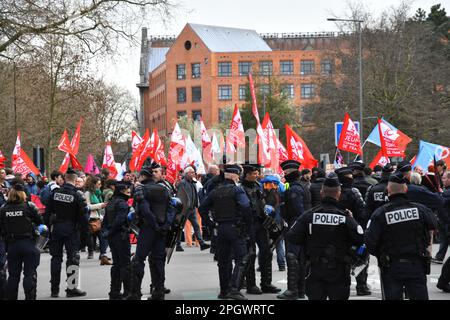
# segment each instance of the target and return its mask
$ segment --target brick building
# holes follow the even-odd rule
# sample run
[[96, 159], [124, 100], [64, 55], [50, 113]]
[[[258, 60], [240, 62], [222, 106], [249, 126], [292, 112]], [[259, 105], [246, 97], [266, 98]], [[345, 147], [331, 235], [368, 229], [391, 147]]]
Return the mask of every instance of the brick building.
[[264, 92], [270, 90], [268, 84], [270, 77], [276, 77], [283, 90], [293, 101], [294, 105], [302, 108], [318, 100], [318, 96], [315, 82], [321, 77], [332, 76], [335, 69], [335, 63], [327, 54], [337, 38], [336, 33], [276, 34], [259, 34], [253, 30], [201, 25], [188, 23], [177, 37], [147, 37], [147, 29], [143, 28], [142, 35], [139, 90], [141, 101], [141, 131], [146, 128], [152, 129], [156, 127], [162, 135], [170, 133], [176, 118], [184, 115], [196, 119], [202, 117], [207, 128], [221, 120], [223, 108], [244, 103], [248, 72], [252, 73], [259, 83], [257, 90]]

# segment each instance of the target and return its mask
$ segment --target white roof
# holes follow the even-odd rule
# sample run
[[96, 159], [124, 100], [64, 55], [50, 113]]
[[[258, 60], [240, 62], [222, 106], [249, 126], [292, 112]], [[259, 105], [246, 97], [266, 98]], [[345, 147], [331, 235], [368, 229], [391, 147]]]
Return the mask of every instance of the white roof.
[[150, 47], [149, 49], [148, 62], [148, 73], [152, 72], [153, 71], [164, 62], [166, 58], [166, 54], [169, 50], [171, 48], [165, 47]]
[[257, 51], [272, 51], [265, 41], [259, 36], [255, 30], [242, 29], [204, 25], [196, 24], [188, 23], [196, 33], [203, 41], [210, 51], [215, 52], [234, 52]]

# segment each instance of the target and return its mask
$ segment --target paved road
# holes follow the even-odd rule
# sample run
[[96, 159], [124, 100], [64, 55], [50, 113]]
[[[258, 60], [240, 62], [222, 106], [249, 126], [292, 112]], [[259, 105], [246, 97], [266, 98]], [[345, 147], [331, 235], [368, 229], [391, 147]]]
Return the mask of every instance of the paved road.
[[[186, 252], [175, 252], [170, 263], [166, 268], [166, 287], [172, 289], [172, 294], [166, 295], [166, 299], [183, 300], [216, 300], [219, 289], [217, 266], [213, 260], [213, 256], [207, 251], [201, 252], [198, 247], [184, 247]], [[81, 253], [81, 289], [87, 292], [87, 296], [78, 299], [101, 300], [108, 298], [110, 275], [110, 266], [99, 266], [98, 253], [93, 260], [87, 260], [87, 253]], [[41, 261], [38, 270], [38, 299], [50, 299], [50, 255], [44, 252], [41, 256]], [[362, 297], [356, 296], [355, 286], [356, 282], [352, 277], [351, 300], [380, 300], [381, 296], [379, 276], [375, 258], [371, 257], [368, 282], [372, 289], [373, 295]], [[431, 273], [428, 277], [428, 287], [430, 299], [437, 300], [450, 300], [450, 295], [442, 292], [435, 287], [441, 270], [442, 265], [432, 264]], [[279, 272], [274, 258], [273, 267], [273, 284], [285, 290], [287, 285], [286, 272]], [[148, 298], [150, 280], [147, 264], [146, 271], [142, 286], [143, 299]], [[271, 300], [276, 299], [275, 294], [265, 294], [261, 295], [245, 295], [251, 300]], [[65, 282], [63, 282], [61, 288], [60, 299], [65, 299]], [[20, 288], [19, 299], [24, 299], [22, 288]], [[434, 254], [437, 250], [438, 245], [433, 245]], [[62, 275], [61, 280], [65, 281], [65, 275]]]

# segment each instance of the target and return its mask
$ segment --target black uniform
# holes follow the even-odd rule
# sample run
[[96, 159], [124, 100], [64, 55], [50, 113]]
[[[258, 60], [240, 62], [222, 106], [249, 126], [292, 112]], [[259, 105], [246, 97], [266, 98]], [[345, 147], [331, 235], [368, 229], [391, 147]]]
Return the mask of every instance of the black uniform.
[[[129, 286], [130, 280], [130, 265], [131, 249], [129, 235], [130, 234], [127, 217], [129, 210], [128, 202], [127, 201], [129, 197], [116, 191], [112, 199], [108, 204], [105, 211], [105, 215], [102, 229], [109, 243], [113, 261], [113, 265], [111, 268], [111, 282], [109, 295], [111, 300], [121, 299], [128, 296], [130, 290]], [[123, 284], [124, 291], [122, 296], [121, 292], [122, 283]]]
[[151, 298], [157, 300], [164, 299], [165, 266], [166, 250], [165, 252], [166, 238], [166, 234], [169, 226], [167, 224], [167, 212], [171, 194], [166, 187], [156, 183], [150, 178], [142, 181], [142, 185], [135, 188], [134, 201], [136, 208], [136, 212], [139, 218], [140, 231], [135, 254], [132, 261], [131, 293], [128, 299], [138, 299], [142, 296], [141, 291], [141, 285], [144, 274], [146, 257], [150, 254], [151, 261], [154, 263], [150, 265], [151, 278], [154, 289]]
[[388, 180], [389, 176], [384, 174], [383, 174], [379, 183], [370, 187], [369, 188], [366, 195], [366, 199], [365, 216], [369, 219], [375, 210], [383, 205], [388, 201], [387, 192], [386, 187], [387, 189]]
[[23, 284], [25, 296], [26, 300], [36, 300], [37, 273], [36, 270], [40, 262], [40, 253], [36, 245], [35, 239], [37, 226], [43, 224], [42, 217], [39, 215], [37, 207], [32, 203], [8, 203], [0, 209], [0, 231], [7, 243], [7, 258], [9, 275], [6, 290], [6, 298], [9, 300], [18, 300], [18, 290], [22, 268], [24, 273]]
[[[235, 184], [232, 180], [225, 180], [209, 193], [200, 206], [199, 211], [204, 214], [209, 211], [213, 211], [213, 217], [214, 221], [217, 225], [217, 253], [220, 288], [219, 298], [224, 299], [230, 298], [235, 299], [246, 299], [239, 293], [239, 288], [243, 279], [250, 258], [247, 252], [247, 243], [249, 236], [249, 231], [252, 221], [252, 214], [249, 200], [243, 189]], [[232, 262], [232, 254], [235, 262], [233, 269]]]
[[[338, 174], [339, 180], [342, 186], [341, 195], [338, 206], [343, 210], [347, 209], [351, 211], [353, 216], [360, 226], [361, 225], [364, 230], [367, 223], [367, 218], [365, 210], [365, 203], [359, 189], [355, 188], [353, 179], [345, 176], [348, 172], [349, 168], [341, 168], [336, 171]], [[369, 288], [367, 284], [368, 270], [368, 265], [360, 273], [356, 278], [357, 283], [356, 287], [358, 295], [370, 295], [371, 293]]]
[[312, 182], [310, 187], [311, 199], [311, 206], [314, 207], [320, 204], [321, 203], [321, 199], [320, 192], [322, 188], [323, 183], [325, 179], [324, 177], [318, 177]]
[[373, 214], [369, 222], [365, 240], [369, 253], [377, 257], [381, 273], [381, 278], [385, 299], [390, 300], [403, 299], [403, 290], [405, 286], [410, 299], [417, 300], [424, 300], [428, 299], [426, 274], [429, 274], [429, 262], [427, 248], [430, 243], [430, 231], [436, 228], [436, 219], [428, 208], [420, 204], [411, 202], [405, 194], [394, 194], [389, 197], [390, 202], [377, 209]]
[[77, 296], [87, 294], [77, 289], [80, 257], [78, 251], [80, 247], [80, 232], [87, 232], [88, 222], [87, 216], [88, 208], [84, 197], [82, 193], [76, 189], [74, 185], [65, 183], [61, 188], [54, 189], [51, 194], [46, 207], [45, 218], [46, 224], [51, 226], [51, 233], [49, 246], [51, 258], [51, 285], [52, 297], [57, 297], [59, 292], [60, 279], [61, 273], [61, 266], [63, 259], [63, 247], [65, 247], [67, 257], [66, 266], [66, 271], [68, 279], [68, 288], [66, 291], [68, 296]]
[[[287, 281], [287, 289], [284, 293], [277, 296], [280, 299], [291, 299], [304, 298], [305, 292], [305, 262], [302, 248], [297, 244], [292, 243], [287, 239], [286, 243]], [[295, 171], [285, 176], [286, 180], [289, 184], [289, 188], [284, 192], [284, 201], [281, 208], [282, 216], [287, 223], [289, 228], [293, 225], [298, 218], [305, 212], [305, 199], [304, 197], [305, 191], [303, 187], [300, 183], [300, 175], [298, 171]], [[293, 161], [291, 159], [285, 162]]]
[[[250, 254], [250, 259], [248, 269], [246, 276], [247, 293], [259, 294], [264, 293], [276, 293], [281, 291], [272, 285], [272, 253], [270, 249], [269, 233], [263, 225], [264, 219], [265, 218], [264, 209], [265, 203], [263, 197], [262, 188], [259, 182], [251, 182], [244, 180], [242, 182], [242, 186], [250, 201], [253, 216], [252, 218], [253, 222], [251, 228], [250, 240], [248, 244], [248, 250]], [[256, 243], [258, 246], [259, 263], [261, 272], [261, 291], [256, 285], [255, 265], [256, 255]]]
[[347, 300], [350, 294], [350, 265], [351, 259], [349, 255], [350, 249], [353, 245], [359, 246], [363, 244], [364, 237], [362, 227], [352, 218], [347, 216], [347, 213], [338, 208], [338, 201], [332, 198], [326, 198], [322, 200], [321, 205], [300, 217], [288, 233], [287, 236], [288, 241], [303, 246], [306, 250], [306, 258], [310, 265], [311, 272], [307, 279], [306, 288], [306, 294], [309, 300]]

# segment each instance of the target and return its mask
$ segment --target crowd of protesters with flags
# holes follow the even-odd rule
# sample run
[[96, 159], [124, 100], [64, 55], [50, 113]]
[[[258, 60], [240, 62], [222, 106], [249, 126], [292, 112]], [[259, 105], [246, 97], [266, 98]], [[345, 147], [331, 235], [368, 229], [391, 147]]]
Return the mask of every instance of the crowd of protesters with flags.
[[[81, 119], [71, 142], [65, 129], [57, 148], [66, 154], [61, 167], [50, 174], [50, 181], [42, 175], [21, 147], [19, 131], [12, 157], [12, 168], [5, 168], [6, 157], [0, 152], [0, 207], [6, 203], [13, 184], [22, 184], [29, 201], [33, 202], [42, 215], [51, 193], [64, 184], [64, 175], [70, 166], [78, 175], [74, 186], [83, 193], [88, 206], [89, 232], [80, 235], [80, 251], [85, 252], [88, 247], [87, 259], [92, 259], [98, 240], [100, 265], [110, 265], [114, 263], [107, 255], [108, 242], [101, 232], [105, 209], [113, 194], [117, 180], [131, 184], [131, 193], [138, 184], [138, 173], [148, 158], [164, 168], [160, 180], [173, 195], [187, 193], [188, 204], [183, 202], [194, 231], [194, 240], [198, 241], [202, 250], [209, 248], [203, 238], [211, 240], [211, 253], [215, 253], [214, 224], [208, 215], [198, 215], [197, 210], [203, 199], [223, 180], [223, 165], [229, 158], [234, 159], [238, 150], [246, 147], [244, 130], [237, 103], [231, 121], [230, 130], [223, 141], [214, 134], [211, 138], [204, 124], [200, 121], [202, 152], [197, 148], [190, 135], [184, 135], [176, 122], [170, 138], [170, 145], [167, 160], [163, 143], [155, 128], [150, 136], [148, 128], [142, 137], [132, 131], [132, 155], [127, 167], [125, 161], [123, 165], [116, 164], [110, 142], [106, 143], [101, 171], [95, 163], [93, 155], [89, 155], [84, 169], [77, 158], [80, 139]], [[378, 205], [387, 201], [385, 189], [389, 176], [395, 170], [402, 172], [411, 184], [408, 190], [408, 196], [433, 210], [440, 222], [435, 236], [440, 242], [439, 250], [432, 261], [443, 264], [448, 245], [447, 235], [448, 231], [450, 200], [450, 172], [446, 170], [450, 162], [450, 148], [420, 140], [418, 154], [410, 162], [406, 160], [399, 163], [391, 163], [390, 158], [395, 157], [405, 158], [405, 151], [412, 139], [383, 118], [379, 118], [376, 126], [362, 145], [358, 129], [346, 112], [335, 156], [334, 167], [343, 189], [342, 195], [349, 197], [340, 201], [342, 208], [352, 211], [359, 224], [364, 226]], [[282, 210], [284, 193], [286, 188], [282, 170], [280, 164], [288, 160], [299, 162], [299, 174], [305, 210], [320, 204], [322, 186], [331, 168], [320, 167], [304, 140], [286, 123], [286, 148], [278, 138], [268, 113], [260, 123], [252, 79], [250, 75], [250, 89], [252, 100], [252, 111], [256, 121], [257, 136], [255, 142], [258, 147], [257, 164], [265, 169], [258, 178], [262, 192], [267, 195], [265, 202], [274, 207], [275, 219], [279, 226], [283, 224]], [[340, 150], [360, 156], [367, 141], [380, 147], [379, 152], [368, 166], [359, 160], [345, 165]], [[371, 295], [367, 282], [367, 264], [366, 269], [359, 273], [357, 295]], [[278, 269], [284, 272], [286, 263], [283, 239], [278, 239], [276, 246]], [[447, 261], [437, 287], [450, 293], [450, 266]], [[186, 241], [192, 242], [190, 227], [185, 235]], [[130, 235], [131, 244], [136, 242], [136, 236]], [[4, 252], [3, 256], [1, 268], [5, 269]], [[177, 251], [183, 251], [178, 240]]]

